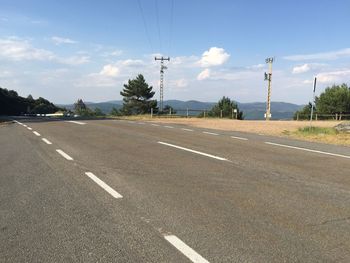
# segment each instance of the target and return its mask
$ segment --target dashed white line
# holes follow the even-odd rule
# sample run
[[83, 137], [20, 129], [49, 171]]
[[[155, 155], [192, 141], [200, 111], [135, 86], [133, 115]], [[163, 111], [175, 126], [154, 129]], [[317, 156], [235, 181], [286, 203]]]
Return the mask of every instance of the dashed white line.
[[332, 153], [316, 150], [300, 147], [293, 146], [281, 144], [269, 142], [265, 142], [265, 144], [267, 144], [277, 146], [288, 148], [300, 150], [316, 153], [328, 155], [332, 156], [345, 158], [350, 159], [350, 156], [346, 155]]
[[109, 186], [104, 182], [92, 173], [90, 172], [85, 172], [86, 175], [101, 187], [111, 195], [115, 198], [122, 198], [123, 196], [117, 192], [112, 188]]
[[32, 128], [31, 127], [27, 127], [28, 130], [32, 130]]
[[189, 259], [193, 262], [196, 263], [209, 263], [209, 261], [208, 261], [190, 247], [177, 237], [174, 235], [167, 235], [163, 237]]
[[61, 150], [60, 149], [56, 149], [57, 152], [66, 159], [68, 160], [72, 160], [74, 159], [67, 154]]
[[42, 139], [46, 144], [51, 145], [52, 143], [48, 140], [46, 138], [42, 138]]
[[24, 127], [27, 127], [27, 125], [23, 124]]
[[248, 140], [248, 139], [243, 137], [231, 136], [231, 138], [241, 140]]
[[80, 125], [86, 125], [86, 123], [77, 121], [68, 121], [66, 122], [74, 123]]
[[167, 143], [159, 141], [158, 142], [158, 143], [163, 145], [179, 149], [190, 152], [194, 153], [208, 157], [223, 161], [229, 161], [225, 158], [213, 155], [198, 151], [183, 147]]
[[41, 136], [40, 133], [39, 133], [35, 131], [32, 132], [37, 136]]
[[181, 128], [181, 130], [186, 131], [193, 132], [194, 130], [186, 128]]
[[157, 127], [161, 125], [156, 124], [151, 124], [152, 126], [156, 126]]
[[173, 129], [175, 127], [171, 126], [165, 126], [163, 127]]
[[202, 133], [212, 135], [217, 136], [220, 134], [209, 132], [203, 131]]

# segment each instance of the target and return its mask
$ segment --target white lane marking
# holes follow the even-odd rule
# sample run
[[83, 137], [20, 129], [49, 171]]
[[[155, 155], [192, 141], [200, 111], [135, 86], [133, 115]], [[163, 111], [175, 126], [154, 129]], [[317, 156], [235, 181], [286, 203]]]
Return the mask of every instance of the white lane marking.
[[173, 129], [175, 127], [169, 126], [165, 126], [163, 127]]
[[168, 235], [163, 237], [176, 248], [183, 254], [193, 262], [196, 263], [209, 263], [209, 262], [181, 240], [177, 237], [174, 235]]
[[217, 136], [220, 134], [209, 132], [203, 131], [202, 133], [212, 135]]
[[46, 138], [42, 138], [42, 139], [46, 144], [51, 145], [52, 143], [48, 140]]
[[152, 126], [156, 126], [157, 127], [161, 125], [156, 124], [151, 124]]
[[68, 121], [66, 122], [74, 123], [80, 125], [85, 125], [88, 124], [83, 122], [77, 121]]
[[231, 138], [241, 140], [249, 140], [247, 138], [239, 137], [235, 136], [231, 136]]
[[56, 149], [57, 152], [66, 159], [68, 160], [72, 160], [74, 159], [67, 154], [61, 150], [60, 149]]
[[194, 153], [208, 157], [223, 161], [229, 161], [225, 158], [224, 158], [217, 156], [205, 153], [198, 151], [183, 147], [167, 143], [159, 141], [157, 142], [160, 144], [165, 145], [171, 147], [172, 147], [186, 151]]
[[137, 124], [138, 124], [142, 125], [146, 123], [142, 122], [138, 122]]
[[41, 136], [40, 133], [39, 133], [35, 131], [32, 132], [37, 136]]
[[316, 153], [328, 155], [332, 156], [345, 158], [350, 159], [350, 156], [346, 155], [332, 153], [316, 150], [314, 150], [306, 148], [293, 146], [280, 144], [276, 143], [269, 142], [265, 142], [265, 144], [267, 144], [277, 146], [288, 148], [300, 150]]
[[184, 128], [180, 128], [185, 131], [193, 132], [195, 130]]
[[257, 135], [264, 136], [264, 134], [260, 133]]
[[85, 172], [86, 175], [101, 187], [115, 198], [122, 198], [123, 196], [121, 195], [113, 189], [100, 179], [93, 174], [94, 173], [89, 172]]
[[27, 127], [27, 125], [23, 124], [24, 127]]
[[28, 130], [32, 130], [32, 128], [31, 127], [27, 127]]

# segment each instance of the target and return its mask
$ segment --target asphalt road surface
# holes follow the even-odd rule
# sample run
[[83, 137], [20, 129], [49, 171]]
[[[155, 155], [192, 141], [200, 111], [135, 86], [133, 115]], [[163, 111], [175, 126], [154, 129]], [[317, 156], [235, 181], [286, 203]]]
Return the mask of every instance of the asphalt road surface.
[[36, 119], [18, 119], [13, 123], [0, 126], [0, 262], [256, 262], [350, 262], [350, 148], [290, 140], [268, 136], [200, 129], [176, 125], [166, 125], [148, 122], [113, 120], [73, 121], [52, 121]]

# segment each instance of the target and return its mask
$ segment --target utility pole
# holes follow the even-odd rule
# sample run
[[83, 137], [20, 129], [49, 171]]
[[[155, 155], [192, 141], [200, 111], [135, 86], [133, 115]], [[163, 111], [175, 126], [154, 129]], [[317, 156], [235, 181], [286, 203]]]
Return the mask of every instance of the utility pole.
[[165, 57], [161, 56], [163, 57], [155, 57], [156, 62], [157, 60], [161, 61], [160, 72], [160, 95], [159, 108], [159, 112], [163, 112], [163, 97], [164, 79], [164, 69], [168, 69], [166, 68], [168, 67], [164, 66], [164, 61], [170, 61], [170, 57]]
[[[317, 79], [315, 76], [313, 86], [313, 97], [311, 110], [310, 119], [310, 127], [312, 127], [312, 125], [313, 114], [314, 108], [315, 97], [316, 85]], [[317, 121], [317, 116], [316, 119]]]
[[265, 117], [267, 121], [270, 120], [271, 116], [271, 89], [272, 71], [272, 64], [274, 60], [274, 58], [270, 57], [272, 58], [268, 58], [264, 61], [268, 64], [269, 64], [269, 73], [264, 72], [265, 76], [265, 81], [268, 81], [268, 88], [267, 101]]

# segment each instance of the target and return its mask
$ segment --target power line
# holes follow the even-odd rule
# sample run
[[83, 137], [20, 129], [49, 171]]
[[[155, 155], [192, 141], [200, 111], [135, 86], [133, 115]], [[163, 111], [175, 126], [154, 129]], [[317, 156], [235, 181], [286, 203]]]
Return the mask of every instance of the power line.
[[171, 13], [170, 18], [170, 22], [169, 39], [169, 55], [171, 55], [172, 47], [173, 30], [173, 22], [174, 18], [173, 20], [174, 14], [174, 0], [171, 0], [171, 8], [170, 15]]
[[149, 43], [150, 47], [152, 51], [153, 53], [154, 51], [153, 46], [151, 40], [148, 29], [144, 14], [142, 6], [140, 0], [137, 0], [139, 8], [143, 22], [146, 36]]
[[159, 17], [158, 2], [158, 0], [155, 0], [156, 16], [156, 20], [157, 24], [158, 32], [159, 41], [160, 53], [162, 52], [161, 34], [160, 28]]

